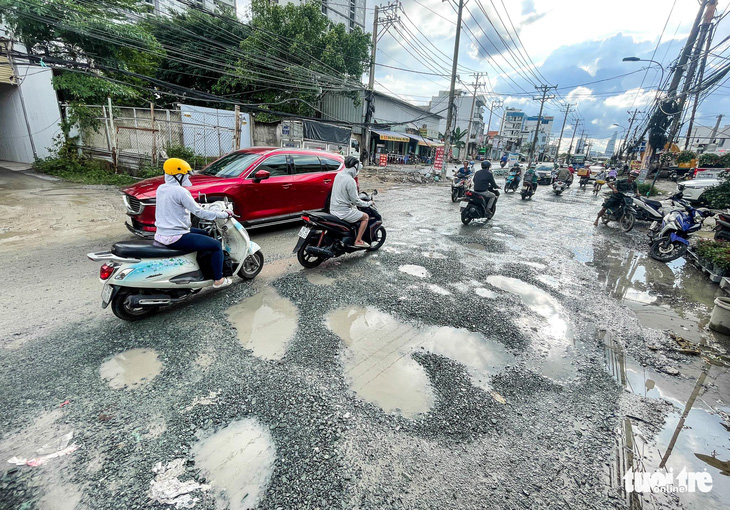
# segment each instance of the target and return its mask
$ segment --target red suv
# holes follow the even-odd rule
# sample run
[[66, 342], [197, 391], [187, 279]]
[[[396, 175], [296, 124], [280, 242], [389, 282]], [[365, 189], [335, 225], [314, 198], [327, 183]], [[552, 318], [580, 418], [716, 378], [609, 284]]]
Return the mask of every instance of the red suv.
[[[297, 220], [303, 210], [323, 210], [335, 176], [344, 166], [343, 157], [336, 154], [314, 150], [285, 149], [266, 147], [253, 147], [231, 153], [215, 161], [202, 170], [191, 175], [192, 187], [188, 188], [196, 200], [209, 202], [226, 198], [233, 202], [235, 213], [241, 216], [240, 222], [249, 227], [265, 223], [271, 224]], [[125, 203], [130, 221], [126, 224], [129, 230], [141, 237], [151, 237], [155, 231], [155, 200], [157, 187], [165, 181], [161, 176], [142, 181], [123, 190]]]

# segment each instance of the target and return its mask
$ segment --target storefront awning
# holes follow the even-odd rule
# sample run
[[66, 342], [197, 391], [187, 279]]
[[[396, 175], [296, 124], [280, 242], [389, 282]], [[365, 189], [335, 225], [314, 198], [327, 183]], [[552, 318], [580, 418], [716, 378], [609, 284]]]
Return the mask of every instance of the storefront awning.
[[435, 142], [432, 140], [426, 138], [419, 135], [407, 133], [405, 134], [412, 140], [417, 141], [419, 146], [431, 147], [440, 146], [444, 144], [440, 142]]
[[371, 131], [379, 136], [381, 141], [407, 142], [411, 140], [407, 135], [400, 133], [384, 130], [378, 130], [372, 129]]

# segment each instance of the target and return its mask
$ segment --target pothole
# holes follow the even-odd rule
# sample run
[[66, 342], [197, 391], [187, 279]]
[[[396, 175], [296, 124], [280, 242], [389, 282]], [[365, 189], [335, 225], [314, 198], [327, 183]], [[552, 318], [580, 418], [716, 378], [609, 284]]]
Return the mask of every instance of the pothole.
[[316, 271], [308, 271], [304, 274], [308, 281], [314, 285], [326, 286], [331, 285], [335, 282], [334, 278], [326, 276], [320, 272]]
[[100, 367], [100, 375], [102, 379], [106, 380], [110, 387], [117, 389], [135, 389], [149, 382], [161, 373], [162, 365], [155, 350], [144, 348], [136, 348], [125, 351], [114, 356], [105, 362]]
[[275, 446], [268, 429], [254, 419], [243, 419], [233, 423], [195, 444], [192, 448], [195, 464], [211, 486], [219, 507], [234, 510], [242, 510], [256, 507], [265, 492], [272, 475], [276, 454]]
[[280, 296], [272, 287], [266, 287], [255, 295], [230, 307], [227, 312], [228, 318], [237, 331], [239, 342], [247, 349], [252, 350], [255, 356], [267, 359], [281, 359], [284, 355], [289, 342], [293, 339], [297, 329], [298, 316], [297, 307], [289, 300]]
[[399, 266], [399, 271], [403, 272], [407, 274], [421, 278], [426, 278], [431, 276], [428, 270], [422, 266], [416, 265], [406, 264], [408, 265], [403, 265]]

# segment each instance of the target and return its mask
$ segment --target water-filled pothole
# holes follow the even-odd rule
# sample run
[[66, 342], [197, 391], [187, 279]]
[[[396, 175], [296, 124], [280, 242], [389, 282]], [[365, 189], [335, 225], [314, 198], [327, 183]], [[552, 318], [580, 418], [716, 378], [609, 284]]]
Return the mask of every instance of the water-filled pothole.
[[434, 393], [425, 370], [410, 355], [417, 349], [422, 348], [426, 351], [448, 357], [465, 365], [476, 386], [488, 389], [490, 376], [512, 361], [513, 357], [501, 344], [490, 340], [480, 334], [461, 329], [449, 328], [422, 328], [402, 323], [390, 315], [371, 308], [357, 307], [343, 307], [327, 314], [327, 326], [344, 341], [345, 348], [342, 355], [348, 382], [352, 390], [362, 398], [379, 406], [388, 413], [396, 412], [408, 417], [427, 412], [434, 404]]
[[108, 382], [109, 386], [115, 389], [127, 388], [128, 389], [134, 389], [149, 382], [161, 373], [162, 365], [155, 350], [143, 348], [136, 348], [119, 353], [103, 363], [100, 367], [100, 376]]
[[239, 341], [247, 349], [252, 350], [255, 356], [268, 359], [281, 359], [284, 355], [289, 342], [293, 339], [297, 329], [298, 316], [297, 307], [289, 300], [280, 296], [272, 287], [265, 287], [258, 293], [230, 307], [227, 312], [229, 320], [236, 329]]
[[192, 451], [196, 467], [200, 468], [204, 477], [211, 485], [219, 507], [240, 510], [253, 508], [258, 504], [266, 489], [272, 475], [276, 453], [275, 446], [268, 429], [254, 419], [243, 419], [232, 423], [210, 436], [193, 445]]
[[408, 265], [403, 265], [399, 266], [399, 271], [403, 272], [410, 275], [422, 278], [430, 277], [430, 274], [428, 270], [422, 266], [416, 265], [406, 264]]

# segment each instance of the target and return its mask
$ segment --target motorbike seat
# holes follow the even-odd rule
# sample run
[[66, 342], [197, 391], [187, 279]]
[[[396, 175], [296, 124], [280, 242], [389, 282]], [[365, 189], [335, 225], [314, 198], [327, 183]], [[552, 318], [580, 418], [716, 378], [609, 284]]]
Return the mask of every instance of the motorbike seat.
[[112, 253], [120, 257], [137, 258], [159, 258], [179, 256], [194, 252], [194, 250], [178, 250], [170, 248], [150, 240], [137, 240], [133, 241], [127, 241], [115, 243], [112, 248]]
[[354, 224], [343, 220], [334, 215], [327, 213], [323, 213], [317, 212], [319, 213], [309, 213], [308, 216], [317, 218], [321, 220], [329, 221], [333, 222], [349, 227], [353, 226]]
[[644, 202], [651, 207], [658, 210], [658, 208], [659, 210], [662, 206], [661, 202], [655, 200], [645, 199]]

